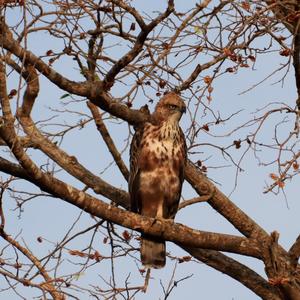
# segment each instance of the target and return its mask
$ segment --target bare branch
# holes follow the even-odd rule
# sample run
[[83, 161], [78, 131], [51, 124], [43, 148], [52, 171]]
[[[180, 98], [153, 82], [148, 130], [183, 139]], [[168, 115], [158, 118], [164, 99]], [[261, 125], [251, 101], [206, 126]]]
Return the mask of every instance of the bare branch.
[[209, 204], [217, 211], [222, 215], [238, 229], [242, 233], [247, 237], [255, 238], [259, 237], [265, 239], [269, 237], [267, 233], [248, 216], [243, 212], [209, 181], [206, 176], [201, 173], [190, 161], [186, 168], [186, 180], [192, 185], [199, 195], [205, 195], [210, 193], [215, 190], [214, 196], [208, 200], [208, 204]]
[[134, 213], [128, 212], [107, 204], [47, 174], [42, 172], [31, 160], [24, 151], [21, 146], [11, 124], [7, 123], [6, 126], [0, 127], [0, 134], [9, 146], [17, 159], [30, 176], [35, 180], [37, 185], [42, 189], [90, 213], [91, 214], [118, 224], [135, 230], [182, 244], [187, 246], [194, 247], [208, 248], [218, 250], [241, 253], [255, 257], [259, 257], [260, 250], [261, 246], [254, 240], [221, 234], [197, 231], [180, 224], [175, 224], [171, 221], [163, 221], [144, 217]]
[[1, 157], [0, 158], [0, 168], [1, 172], [4, 172], [18, 178], [21, 178], [29, 181], [33, 183], [35, 182], [31, 179], [31, 178], [21, 166], [17, 164], [11, 162]]
[[272, 286], [263, 278], [258, 274], [246, 266], [227, 256], [219, 252], [212, 250], [205, 250], [201, 249], [189, 248], [184, 247], [185, 250], [193, 256], [206, 264], [219, 271], [226, 274], [231, 277], [237, 280], [247, 287], [260, 297], [265, 300], [278, 300], [282, 299], [278, 296], [277, 289]]
[[278, 287], [281, 291], [284, 296], [284, 299], [296, 300], [300, 300], [299, 287], [297, 281], [297, 275], [296, 268], [295, 264], [291, 265], [288, 254], [287, 253], [283, 253], [278, 243], [279, 237], [279, 233], [275, 231], [271, 233], [271, 237], [268, 249], [269, 251], [264, 259], [267, 274], [269, 278], [269, 282], [273, 285]]
[[27, 65], [26, 68], [27, 74], [28, 72], [28, 77], [26, 78], [27, 86], [23, 99], [22, 110], [22, 115], [29, 117], [30, 114], [35, 100], [38, 95], [39, 91], [39, 83], [38, 76], [36, 72], [36, 69], [31, 65]]
[[18, 117], [25, 131], [37, 147], [62, 167], [69, 173], [84, 183], [90, 188], [92, 188], [95, 193], [100, 194], [116, 202], [124, 207], [128, 207], [129, 203], [127, 193], [123, 191], [112, 186], [97, 176], [96, 176], [79, 163], [77, 159], [73, 156], [69, 155], [55, 144], [48, 139], [42, 135], [33, 122], [30, 117], [23, 116], [21, 110]]
[[185, 207], [193, 204], [202, 202], [206, 202], [211, 199], [214, 196], [215, 192], [215, 188], [211, 193], [198, 197], [193, 198], [189, 200], [184, 201], [179, 204], [178, 210], [179, 210]]
[[[1, 105], [3, 112], [3, 118], [1, 118], [0, 127], [1, 132], [1, 128], [5, 128], [9, 134], [11, 142], [10, 147], [14, 148], [16, 144], [14, 144], [16, 137], [14, 133], [13, 125], [14, 119], [12, 115], [7, 94], [6, 87], [6, 82], [5, 69], [2, 61], [0, 61], [0, 97]], [[64, 296], [59, 292], [56, 289], [51, 283], [52, 279], [47, 273], [42, 266], [39, 260], [27, 249], [22, 246], [15, 240], [4, 231], [4, 224], [2, 223], [3, 226], [0, 227], [0, 234], [2, 238], [15, 247], [31, 260], [33, 264], [37, 267], [40, 273], [46, 281], [45, 286], [45, 290], [46, 288], [55, 300], [63, 300]], [[23, 148], [19, 145], [20, 150], [24, 153]], [[9, 132], [9, 128], [11, 129], [10, 134]], [[7, 124], [10, 128], [6, 127]], [[3, 223], [3, 217], [2, 220]]]
[[[58, 198], [80, 209], [80, 213], [73, 223], [71, 212], [68, 220], [71, 224], [61, 240], [49, 240], [46, 230], [36, 240], [48, 248], [47, 254], [39, 261], [43, 269], [28, 256], [40, 257], [39, 252], [25, 253], [32, 246], [14, 244], [23, 234], [13, 240], [7, 240], [1, 250], [0, 275], [6, 280], [9, 290], [21, 297], [23, 285], [40, 289], [43, 298], [60, 296], [62, 288], [68, 298], [84, 298], [82, 292], [93, 298], [114, 299], [119, 296], [132, 300], [137, 293], [146, 291], [151, 272], [141, 268], [137, 253], [139, 246], [139, 232], [174, 242], [199, 260], [237, 280], [264, 300], [299, 300], [299, 236], [288, 252], [280, 246], [276, 232], [270, 235], [217, 188], [218, 174], [214, 170], [227, 167], [236, 167], [237, 178], [246, 154], [251, 151], [260, 166], [278, 167], [277, 171], [271, 170], [270, 192], [282, 191], [294, 177], [300, 175], [299, 158], [299, 118], [300, 96], [296, 107], [290, 107], [289, 98], [275, 102], [264, 99], [263, 107], [250, 114], [250, 102], [241, 114], [232, 113], [231, 107], [217, 103], [222, 88], [221, 81], [236, 83], [242, 78], [254, 78], [265, 62], [264, 58], [270, 59], [275, 66], [257, 83], [251, 83], [247, 93], [274, 76], [283, 83], [289, 79], [293, 59], [298, 95], [300, 88], [299, 0], [258, 1], [217, 1], [206, 0], [182, 7], [169, 0], [160, 12], [132, 6], [131, 1], [110, 0], [88, 1], [29, 2], [8, 0], [2, 3], [0, 22], [0, 99], [1, 103], [0, 132], [0, 171], [5, 173], [0, 179], [0, 224], [2, 236], [12, 237], [5, 230], [5, 222], [13, 212], [4, 210], [6, 195], [15, 201], [15, 209], [21, 219], [25, 210], [30, 210], [33, 206], [24, 204], [39, 197]], [[240, 232], [241, 236], [196, 230], [169, 220], [147, 218], [119, 208], [129, 208], [129, 194], [122, 188], [123, 182], [114, 181], [113, 174], [104, 181], [94, 174], [104, 173], [101, 164], [93, 167], [92, 172], [82, 165], [83, 160], [92, 160], [83, 152], [73, 157], [68, 142], [84, 134], [92, 137], [96, 129], [88, 125], [93, 119], [113, 159], [111, 172], [120, 172], [128, 180], [128, 170], [115, 143], [119, 135], [113, 136], [109, 126], [120, 129], [133, 124], [134, 129], [152, 121], [146, 102], [150, 106], [171, 89], [181, 92], [188, 111], [183, 125], [190, 155], [197, 160], [195, 164], [189, 161], [185, 170], [185, 178], [198, 196], [190, 200], [189, 190], [183, 190], [184, 201], [179, 208], [205, 201], [216, 211], [215, 218], [223, 217]], [[256, 258], [264, 263], [269, 282], [247, 267], [217, 250]], [[119, 257], [136, 264], [136, 270], [131, 272], [120, 286], [116, 277]], [[39, 90], [45, 87], [52, 93], [53, 89], [65, 91], [58, 102], [47, 98], [37, 101]], [[89, 283], [89, 288], [79, 277], [88, 270], [96, 273], [102, 280]], [[175, 286], [174, 271], [169, 286], [164, 290], [166, 299]], [[39, 48], [33, 47], [32, 40], [44, 36], [48, 37]], [[123, 122], [105, 122], [106, 113], [118, 118]], [[143, 278], [144, 285], [130, 283], [137, 275]], [[111, 268], [93, 268], [104, 262], [110, 264]], [[14, 20], [9, 17], [20, 9], [15, 6], [24, 5]], [[99, 244], [99, 240], [110, 249], [108, 255]], [[63, 180], [66, 176], [75, 182], [74, 186]], [[80, 238], [80, 246], [74, 251], [74, 242]], [[187, 263], [192, 257], [187, 256], [178, 261]], [[83, 81], [75, 79], [81, 74], [87, 79]], [[25, 183], [31, 183], [41, 190], [33, 189]], [[144, 107], [139, 110], [131, 109], [132, 105]], [[227, 178], [222, 177], [221, 184], [228, 184]], [[102, 195], [103, 201], [95, 197], [95, 193]], [[73, 266], [70, 274], [66, 263]], [[42, 278], [42, 284], [35, 284], [37, 279]], [[31, 116], [40, 112], [35, 121]], [[130, 137], [122, 141], [127, 146]], [[248, 120], [240, 120], [248, 113]], [[39, 80], [43, 79], [43, 85], [39, 86]], [[90, 111], [86, 111], [86, 100]], [[17, 163], [9, 156], [14, 155]], [[120, 226], [133, 230], [124, 230]]]
[[103, 89], [108, 90], [113, 86], [115, 78], [120, 71], [131, 62], [135, 59], [142, 49], [143, 49], [144, 43], [149, 33], [162, 21], [166, 18], [173, 12], [174, 8], [174, 0], [168, 0], [168, 6], [164, 13], [160, 14], [156, 19], [152, 20], [150, 24], [142, 26], [140, 34], [137, 36], [136, 41], [132, 49], [128, 52], [114, 64], [110, 71], [108, 72], [103, 81]]
[[295, 71], [295, 78], [298, 96], [297, 102], [296, 103], [298, 107], [299, 110], [300, 108], [300, 20], [298, 20], [298, 23], [296, 27], [295, 26], [296, 33], [294, 39], [293, 59], [293, 63]]
[[9, 51], [15, 55], [22, 61], [25, 57], [25, 62], [32, 65], [40, 72], [44, 75], [50, 80], [55, 83], [63, 89], [67, 90], [71, 93], [76, 94], [82, 96], [86, 96], [89, 94], [88, 89], [89, 91], [88, 83], [85, 82], [79, 83], [71, 81], [64, 77], [60, 74], [55, 71], [32, 53], [28, 51], [21, 47], [19, 43], [14, 40], [12, 34], [5, 23], [4, 17], [0, 17], [0, 40], [2, 47]]
[[120, 170], [126, 181], [128, 181], [129, 176], [129, 172], [121, 157], [121, 156], [112, 139], [102, 119], [102, 117], [98, 110], [98, 109], [95, 105], [90, 102], [87, 103], [87, 104], [92, 113], [96, 126], [107, 146], [114, 159]]
[[137, 11], [135, 8], [128, 5], [123, 1], [117, 0], [109, 0], [106, 2], [110, 2], [113, 3], [119, 7], [123, 8], [125, 10], [131, 14], [135, 19], [139, 25], [143, 32], [147, 30], [147, 26], [144, 21], [142, 17]]
[[34, 256], [29, 250], [22, 246], [15, 240], [4, 231], [3, 228], [0, 228], [0, 236], [10, 244], [12, 245], [25, 255], [34, 265], [39, 271], [39, 272], [43, 277], [45, 281], [45, 282], [40, 285], [43, 289], [47, 290], [55, 300], [64, 300], [65, 298], [63, 294], [57, 290], [55, 286], [53, 284], [53, 280], [48, 274], [37, 257]]

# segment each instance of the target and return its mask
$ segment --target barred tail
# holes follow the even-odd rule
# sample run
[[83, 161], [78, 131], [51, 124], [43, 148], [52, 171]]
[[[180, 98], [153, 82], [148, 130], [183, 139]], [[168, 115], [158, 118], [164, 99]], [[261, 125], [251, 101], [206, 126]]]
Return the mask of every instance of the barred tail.
[[161, 268], [165, 266], [166, 260], [166, 250], [165, 241], [155, 239], [146, 235], [142, 235], [141, 238], [141, 250], [140, 248], [141, 256], [141, 260], [143, 265], [150, 268]]

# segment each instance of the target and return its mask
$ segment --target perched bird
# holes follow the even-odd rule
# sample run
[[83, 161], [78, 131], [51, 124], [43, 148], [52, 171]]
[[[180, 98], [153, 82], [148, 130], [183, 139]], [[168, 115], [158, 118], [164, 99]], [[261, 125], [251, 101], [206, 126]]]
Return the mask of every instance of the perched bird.
[[[186, 105], [178, 94], [171, 92], [162, 97], [156, 106], [154, 113], [151, 116], [150, 121], [137, 129], [133, 138], [130, 149], [130, 165], [129, 188], [131, 203], [131, 210], [145, 216], [160, 219], [174, 219], [178, 206], [181, 194], [182, 185], [184, 178], [184, 169], [186, 161], [186, 145], [184, 136], [179, 124], [180, 119], [182, 115], [186, 110]], [[160, 268], [164, 267], [166, 260], [166, 254], [165, 241], [159, 238], [154, 238], [146, 234], [142, 234], [141, 239], [141, 261], [144, 266], [154, 268]]]

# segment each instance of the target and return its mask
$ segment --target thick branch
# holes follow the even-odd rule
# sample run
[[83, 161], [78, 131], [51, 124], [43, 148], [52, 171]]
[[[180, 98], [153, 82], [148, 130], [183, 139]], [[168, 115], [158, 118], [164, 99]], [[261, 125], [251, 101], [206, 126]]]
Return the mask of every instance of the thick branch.
[[204, 175], [189, 161], [186, 168], [186, 179], [193, 187], [199, 195], [205, 195], [209, 194], [214, 190], [214, 196], [209, 199], [208, 202], [211, 206], [228, 220], [234, 226], [243, 234], [247, 237], [255, 238], [259, 237], [262, 239], [269, 238], [268, 234], [248, 216], [233, 203], [220, 191], [210, 182], [208, 178]]
[[[15, 133], [13, 127], [14, 119], [10, 108], [9, 101], [7, 93], [6, 82], [5, 68], [3, 63], [4, 62], [0, 61], [0, 99], [1, 105], [3, 112], [3, 116], [0, 123], [0, 131], [2, 129], [7, 132], [10, 141], [14, 140]], [[62, 294], [56, 290], [52, 283], [51, 284], [52, 279], [44, 269], [41, 264], [39, 260], [29, 251], [8, 235], [5, 233], [4, 228], [1, 227], [0, 234], [6, 241], [15, 247], [24, 254], [27, 258], [31, 260], [33, 264], [37, 267], [40, 273], [46, 281], [47, 289], [51, 295], [55, 300], [63, 300], [64, 298]], [[14, 148], [15, 146], [14, 142], [8, 145], [10, 148]], [[9, 123], [11, 128], [10, 133], [7, 126]], [[4, 138], [5, 142], [8, 141]], [[21, 150], [25, 153], [23, 149]]]
[[284, 253], [278, 243], [279, 237], [279, 233], [275, 231], [271, 233], [271, 237], [269, 245], [266, 249], [269, 251], [265, 253], [266, 257], [264, 259], [266, 272], [269, 278], [269, 282], [278, 287], [284, 296], [283, 298], [289, 300], [300, 300], [300, 287], [298, 283], [297, 273], [296, 268], [298, 266], [291, 264], [289, 255], [286, 253]]
[[300, 21], [298, 21], [298, 25], [297, 25], [295, 30], [296, 32], [294, 39], [293, 59], [293, 64], [295, 72], [295, 78], [297, 90], [298, 98], [296, 103], [299, 110], [300, 108]]
[[297, 0], [293, 0], [289, 1], [281, 0], [273, 1], [275, 0], [265, 0], [264, 2], [268, 5], [269, 5], [276, 18], [284, 24], [287, 29], [293, 34], [295, 29], [293, 23], [288, 20], [288, 16], [293, 12], [295, 11], [295, 7], [297, 4]]
[[[79, 94], [83, 91], [85, 95], [88, 95], [92, 102], [104, 110], [118, 117], [119, 117], [133, 125], [139, 124], [145, 121], [150, 117], [139, 111], [131, 110], [126, 106], [112, 100], [110, 96], [102, 90], [99, 82], [93, 82], [93, 85], [88, 87], [89, 83], [75, 84], [74, 86], [60, 75], [56, 75], [57, 73], [49, 68], [46, 64], [29, 52], [22, 49], [20, 50], [19, 44], [12, 42], [7, 42], [7, 33], [3, 32], [3, 26], [7, 26], [2, 21], [2, 38], [4, 47], [11, 51], [16, 55], [22, 53], [24, 54], [18, 56], [22, 59], [26, 53], [26, 59], [40, 71], [41, 71], [45, 68], [50, 69], [50, 73], [44, 75], [60, 87], [75, 94]], [[261, 228], [250, 218], [238, 208], [222, 193], [218, 190], [216, 190], [216, 194], [208, 203], [211, 205], [237, 228], [237, 229], [248, 237], [259, 235], [262, 237], [268, 237], [267, 233]], [[208, 193], [203, 190], [203, 186], [208, 186], [210, 191], [214, 189], [213, 184], [190, 163], [187, 167], [186, 172], [186, 178], [200, 195]], [[12, 43], [14, 47], [8, 47]]]
[[[132, 125], [140, 124], [145, 121], [150, 117], [137, 110], [131, 110], [126, 106], [112, 100], [110, 96], [102, 90], [99, 82], [95, 82], [87, 89], [88, 83], [76, 84], [74, 85], [63, 78], [62, 80], [60, 75], [55, 76], [57, 73], [49, 68], [46, 64], [29, 52], [22, 49], [20, 50], [19, 44], [13, 42], [9, 43], [7, 41], [8, 37], [4, 37], [3, 30], [2, 30], [2, 39], [5, 47], [10, 45], [11, 43], [15, 45], [8, 49], [16, 55], [22, 53], [24, 54], [18, 56], [22, 59], [26, 53], [26, 58], [30, 63], [34, 64], [37, 69], [41, 71], [45, 68], [50, 69], [50, 73], [44, 75], [60, 87], [65, 89], [65, 90], [78, 95], [83, 91], [85, 95], [89, 95], [92, 102], [104, 110], [112, 114], [125, 120]], [[212, 206], [235, 226], [240, 231], [247, 236], [254, 236], [259, 235], [262, 237], [267, 237], [266, 232], [261, 228], [250, 218], [233, 204], [225, 195], [218, 190], [216, 190], [216, 195], [208, 202]], [[203, 186], [209, 186], [211, 191], [214, 185], [191, 164], [188, 164], [186, 172], [186, 179], [192, 184], [199, 194], [207, 194], [207, 190], [203, 192]], [[2, 23], [2, 28], [7, 25]]]
[[289, 252], [288, 251], [292, 263], [295, 267], [297, 266], [300, 255], [300, 235], [299, 235], [296, 240], [295, 242], [290, 249]]
[[18, 178], [21, 178], [31, 182], [34, 184], [35, 183], [33, 179], [32, 179], [20, 165], [13, 163], [1, 157], [0, 158], [0, 171]]
[[14, 155], [30, 177], [35, 180], [35, 184], [43, 190], [72, 204], [84, 210], [93, 215], [110, 221], [116, 224], [171, 241], [182, 244], [189, 247], [198, 247], [231, 252], [247, 255], [259, 258], [261, 250], [261, 245], [254, 240], [229, 235], [206, 232], [194, 230], [183, 225], [179, 224], [175, 224], [171, 221], [162, 221], [144, 217], [134, 213], [128, 212], [107, 204], [55, 178], [48, 174], [42, 172], [31, 160], [23, 149], [14, 131], [12, 121], [0, 127], [0, 134], [12, 151]]
[[263, 278], [258, 274], [246, 266], [227, 256], [219, 252], [212, 250], [197, 249], [193, 248], [188, 248], [184, 247], [184, 249], [194, 257], [215, 269], [235, 279], [251, 290], [260, 297], [265, 300], [279, 300], [281, 299], [278, 295], [276, 288], [271, 285]]
[[22, 48], [18, 42], [14, 40], [12, 34], [5, 23], [4, 17], [0, 17], [0, 42], [2, 47], [12, 53], [16, 56], [21, 60], [25, 59], [25, 63], [33, 65], [36, 69], [61, 88], [74, 94], [82, 96], [87, 96], [89, 93], [89, 84], [86, 82], [78, 83], [67, 79], [60, 74], [55, 71], [51, 68], [39, 58], [29, 51]]
[[[12, 113], [10, 108], [8, 94], [7, 96], [6, 78], [5, 67], [4, 63], [0, 60], [0, 100], [2, 112], [5, 119], [13, 119]], [[3, 126], [4, 124], [3, 125], [0, 121], [0, 126]]]
[[35, 68], [31, 65], [27, 65], [26, 68], [27, 74], [28, 72], [28, 77], [26, 77], [27, 87], [24, 96], [23, 95], [22, 114], [25, 116], [29, 116], [33, 107], [34, 103], [35, 100], [38, 95], [39, 91], [39, 82], [37, 73]]
[[92, 188], [95, 193], [100, 194], [116, 202], [124, 207], [128, 208], [129, 202], [127, 193], [124, 191], [116, 188], [112, 186], [97, 176], [92, 173], [77, 161], [75, 157], [69, 155], [55, 144], [48, 139], [42, 135], [33, 122], [30, 117], [23, 116], [22, 111], [18, 115], [18, 117], [24, 129], [24, 130], [37, 147], [48, 156], [58, 164], [66, 171], [73, 176], [88, 186], [88, 187]]

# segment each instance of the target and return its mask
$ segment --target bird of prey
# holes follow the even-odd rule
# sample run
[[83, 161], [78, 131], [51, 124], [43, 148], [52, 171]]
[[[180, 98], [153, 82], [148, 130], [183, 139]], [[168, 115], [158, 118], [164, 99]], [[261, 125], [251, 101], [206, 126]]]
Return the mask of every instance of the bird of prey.
[[[186, 162], [186, 145], [183, 133], [179, 125], [182, 114], [186, 111], [186, 105], [178, 94], [171, 92], [162, 97], [157, 104], [154, 112], [151, 116], [150, 120], [137, 129], [133, 138], [130, 149], [130, 165], [129, 188], [131, 203], [131, 210], [145, 216], [160, 219], [174, 219], [179, 204], [184, 176], [184, 170]], [[156, 238], [142, 233], [141, 238], [141, 261], [144, 266], [151, 268], [160, 268], [164, 267], [166, 260], [166, 254], [165, 241], [160, 238]]]

